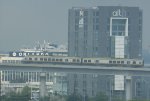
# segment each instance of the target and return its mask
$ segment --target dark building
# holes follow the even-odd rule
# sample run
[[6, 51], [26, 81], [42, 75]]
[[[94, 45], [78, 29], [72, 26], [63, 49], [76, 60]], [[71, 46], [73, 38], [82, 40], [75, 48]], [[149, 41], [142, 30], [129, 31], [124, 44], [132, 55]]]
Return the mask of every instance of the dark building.
[[69, 56], [90, 57], [99, 57], [103, 58], [107, 57], [116, 58], [142, 58], [142, 11], [137, 7], [132, 7], [112, 6], [98, 6], [96, 7], [87, 8], [79, 7], [74, 7], [70, 9], [69, 8], [68, 27], [68, 42]]

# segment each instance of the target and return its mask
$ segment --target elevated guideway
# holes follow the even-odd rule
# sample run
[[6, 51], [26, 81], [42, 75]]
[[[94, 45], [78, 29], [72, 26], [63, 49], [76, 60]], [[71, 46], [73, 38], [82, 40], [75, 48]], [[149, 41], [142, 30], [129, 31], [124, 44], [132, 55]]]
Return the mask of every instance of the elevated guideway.
[[[60, 65], [48, 64], [0, 64], [0, 71], [10, 70], [13, 71], [18, 71], [23, 72], [21, 71], [28, 72], [39, 72], [43, 73], [48, 72], [56, 72], [73, 73], [90, 74], [110, 75], [124, 75], [125, 77], [126, 85], [125, 83], [126, 100], [127, 101], [132, 99], [132, 85], [131, 87], [132, 76], [150, 76], [150, 66], [148, 65], [147, 65], [143, 67], [117, 67], [119, 66], [115, 67], [97, 66], [87, 65], [89, 66], [77, 65], [66, 65], [58, 64]], [[43, 84], [44, 85], [46, 81], [45, 82], [45, 78], [43, 78], [41, 84], [41, 85]], [[41, 96], [45, 95], [44, 90], [41, 90]]]
[[114, 67], [98, 66], [91, 66], [87, 65], [89, 66], [77, 65], [66, 65], [58, 64], [60, 65], [48, 64], [0, 64], [0, 70], [7, 70], [24, 71], [29, 71], [33, 72], [31, 71], [44, 72], [58, 72], [75, 73], [83, 73], [87, 74], [94, 73], [105, 75], [117, 75], [134, 76], [150, 76], [150, 66], [142, 67]]

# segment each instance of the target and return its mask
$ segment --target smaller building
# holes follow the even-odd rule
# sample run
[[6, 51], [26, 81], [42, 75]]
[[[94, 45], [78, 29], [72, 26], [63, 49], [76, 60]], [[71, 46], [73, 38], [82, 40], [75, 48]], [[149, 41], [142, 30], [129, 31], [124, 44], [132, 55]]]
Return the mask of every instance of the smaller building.
[[4, 63], [5, 65], [5, 63], [10, 64], [20, 64], [23, 59], [23, 57], [15, 57], [3, 56], [5, 57], [0, 57], [0, 63]]

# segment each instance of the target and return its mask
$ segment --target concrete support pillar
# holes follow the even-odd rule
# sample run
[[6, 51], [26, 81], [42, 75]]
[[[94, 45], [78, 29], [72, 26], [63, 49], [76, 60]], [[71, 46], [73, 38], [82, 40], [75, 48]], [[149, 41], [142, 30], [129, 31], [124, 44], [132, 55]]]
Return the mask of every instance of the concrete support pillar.
[[46, 73], [42, 73], [44, 72], [40, 73], [40, 96], [41, 98], [46, 96]]
[[132, 77], [130, 76], [126, 76], [126, 82], [125, 80], [126, 88], [126, 101], [132, 100], [132, 81], [131, 83]]

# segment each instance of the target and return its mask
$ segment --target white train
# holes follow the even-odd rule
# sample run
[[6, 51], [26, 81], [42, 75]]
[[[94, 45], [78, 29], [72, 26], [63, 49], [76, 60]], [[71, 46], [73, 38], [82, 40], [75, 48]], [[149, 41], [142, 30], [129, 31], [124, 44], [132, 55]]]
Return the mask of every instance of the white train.
[[27, 56], [21, 61], [24, 63], [36, 63], [40, 64], [44, 63], [53, 64], [65, 64], [80, 65], [98, 65], [113, 66], [127, 66], [140, 67], [144, 66], [144, 62], [143, 59], [121, 59], [105, 58], [89, 58], [73, 57], [57, 56]]

